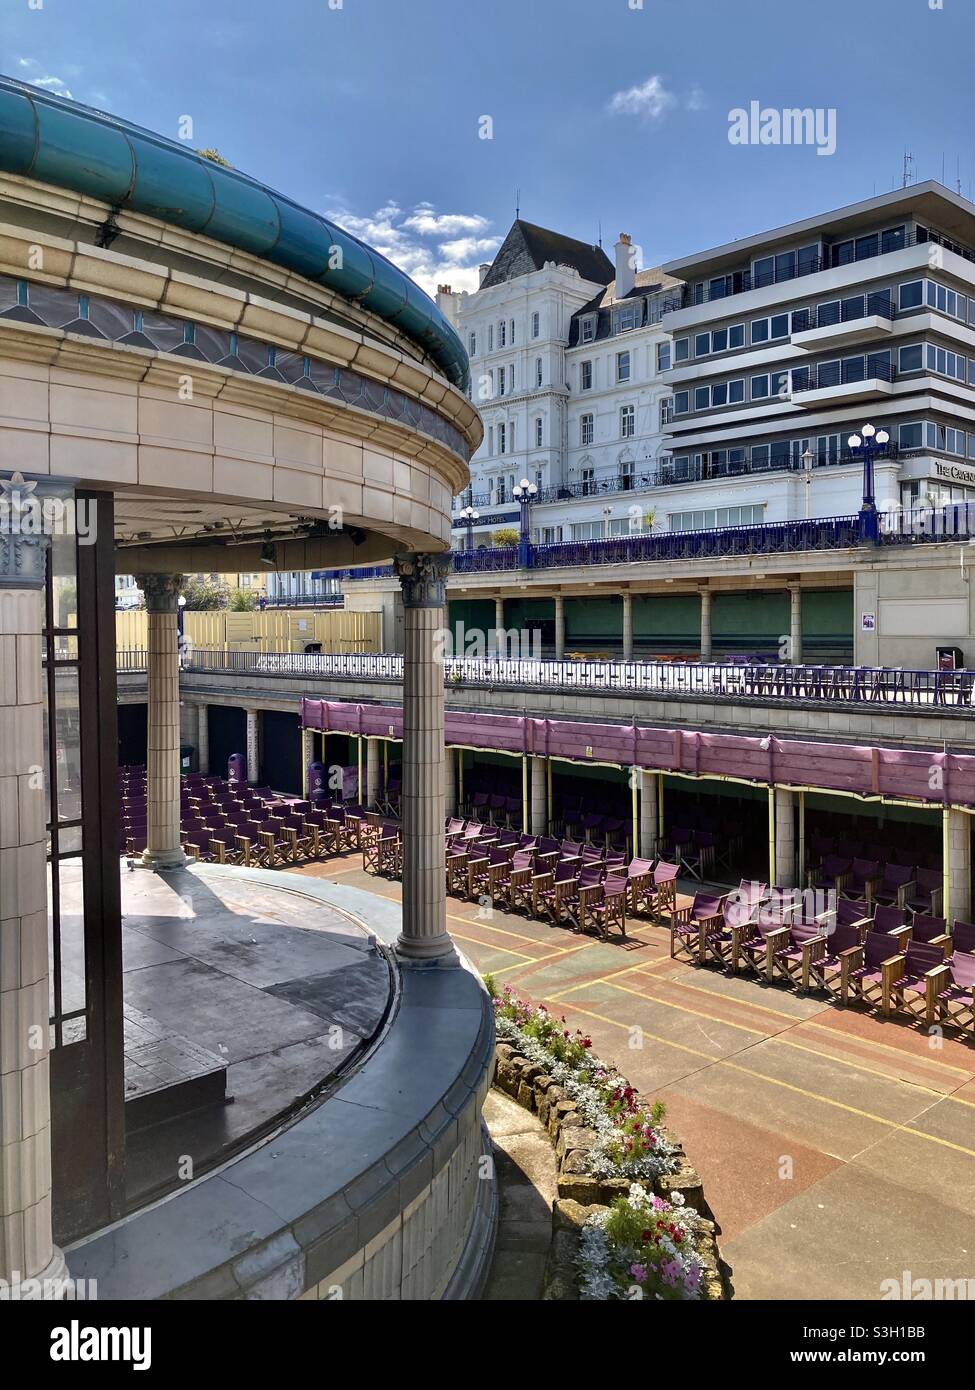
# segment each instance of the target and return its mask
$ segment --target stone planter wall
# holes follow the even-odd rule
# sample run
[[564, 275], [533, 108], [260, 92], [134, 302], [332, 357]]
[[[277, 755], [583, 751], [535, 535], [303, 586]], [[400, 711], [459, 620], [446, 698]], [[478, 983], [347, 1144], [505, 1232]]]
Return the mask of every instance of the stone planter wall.
[[[537, 1116], [552, 1138], [558, 1163], [558, 1198], [554, 1205], [552, 1246], [546, 1278], [546, 1299], [578, 1299], [578, 1283], [574, 1262], [580, 1230], [596, 1208], [608, 1206], [614, 1198], [628, 1195], [631, 1183], [627, 1178], [599, 1178], [585, 1171], [589, 1153], [597, 1139], [596, 1132], [585, 1126], [575, 1104], [542, 1066], [527, 1059], [512, 1043], [500, 1041], [496, 1044], [496, 1064], [493, 1084]], [[694, 1244], [705, 1268], [703, 1284], [709, 1298], [728, 1298], [731, 1293], [723, 1274], [715, 1236], [715, 1226], [705, 1199], [702, 1180], [683, 1152], [680, 1141], [664, 1127], [657, 1126], [680, 1155], [678, 1171], [658, 1178], [652, 1183], [654, 1193], [667, 1201], [679, 1192], [683, 1197], [694, 1232]]]

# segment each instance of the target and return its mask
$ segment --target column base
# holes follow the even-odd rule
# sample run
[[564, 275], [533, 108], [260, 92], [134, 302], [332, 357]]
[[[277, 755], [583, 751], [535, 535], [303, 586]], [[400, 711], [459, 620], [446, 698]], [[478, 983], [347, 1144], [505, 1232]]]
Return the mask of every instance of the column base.
[[435, 937], [407, 937], [400, 933], [395, 945], [395, 950], [398, 957], [411, 964], [459, 965], [459, 959], [452, 938], [445, 932]]
[[190, 861], [184, 852], [181, 848], [174, 850], [156, 851], [144, 850], [141, 860], [143, 866], [156, 871], [162, 871], [182, 868], [188, 865]]
[[0, 1280], [0, 1301], [62, 1301], [66, 1294], [66, 1285], [69, 1275], [65, 1257], [58, 1247], [54, 1247], [51, 1260], [44, 1270], [29, 1278], [22, 1278], [19, 1271], [12, 1271], [13, 1276], [9, 1282]]

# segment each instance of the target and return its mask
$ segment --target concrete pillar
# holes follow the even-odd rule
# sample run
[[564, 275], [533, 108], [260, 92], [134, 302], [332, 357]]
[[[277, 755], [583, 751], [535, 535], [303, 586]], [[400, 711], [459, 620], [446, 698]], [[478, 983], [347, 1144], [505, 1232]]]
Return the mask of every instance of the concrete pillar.
[[775, 837], [774, 859], [775, 871], [774, 884], [783, 887], [796, 887], [796, 844], [794, 811], [795, 805], [795, 793], [781, 788], [774, 788], [769, 794], [774, 797], [775, 809], [774, 829]]
[[200, 772], [205, 775], [209, 775], [209, 734], [208, 705], [199, 705], [197, 711], [198, 730], [197, 737], [197, 744], [198, 766]]
[[137, 583], [144, 593], [147, 611], [147, 660], [148, 708], [147, 750], [147, 843], [143, 858], [144, 864], [155, 869], [177, 868], [186, 862], [180, 840], [180, 778], [179, 755], [180, 733], [177, 602], [183, 579], [182, 575], [164, 574], [137, 575]]
[[63, 1255], [53, 1244], [51, 1193], [51, 1134], [49, 1068], [49, 980], [47, 916], [45, 803], [36, 770], [44, 765], [43, 735], [42, 630], [45, 544], [40, 537], [0, 533], [0, 1279], [0, 1300], [21, 1297], [20, 1286], [27, 1280], [64, 1278], [66, 1271]]
[[790, 629], [789, 660], [791, 664], [799, 664], [803, 661], [802, 646], [801, 607], [801, 587], [797, 584], [789, 585], [790, 599]]
[[448, 556], [410, 553], [397, 556], [394, 561], [404, 594], [405, 642], [403, 685], [403, 743], [402, 832], [403, 836], [402, 929], [396, 945], [401, 957], [422, 961], [454, 956], [453, 944], [446, 928], [444, 810], [444, 673], [436, 639], [443, 625], [449, 560]]
[[313, 730], [302, 727], [300, 734], [300, 752], [302, 787], [303, 797], [307, 798], [309, 789], [308, 770], [309, 764], [313, 760], [314, 734]]
[[555, 605], [555, 656], [557, 660], [563, 660], [565, 649], [565, 628], [564, 599], [561, 594], [557, 594], [554, 601]]
[[640, 803], [639, 822], [639, 846], [635, 853], [638, 858], [653, 858], [659, 833], [658, 775], [642, 769], [639, 773], [639, 799]]
[[493, 647], [493, 654], [500, 658], [504, 658], [507, 654], [507, 646], [504, 634], [505, 630], [504, 601], [503, 596], [495, 596], [495, 617], [494, 622], [495, 638], [494, 643], [488, 643], [489, 652]]
[[623, 603], [622, 626], [623, 660], [630, 662], [633, 658], [633, 621], [632, 594], [628, 591], [624, 591], [622, 598]]
[[548, 834], [549, 813], [548, 802], [548, 779], [547, 760], [541, 757], [532, 757], [531, 766], [530, 834], [543, 836]]
[[366, 741], [366, 803], [369, 809], [374, 809], [379, 804], [382, 780], [382, 757], [380, 740], [369, 737]]
[[972, 871], [971, 850], [972, 817], [961, 811], [948, 809], [946, 884], [944, 911], [949, 921], [960, 920], [968, 922], [972, 921], [972, 901], [971, 878]]
[[700, 661], [709, 663], [712, 659], [711, 590], [703, 587], [699, 590], [701, 606], [700, 617], [701, 630], [700, 645]]
[[457, 755], [454, 749], [446, 746], [444, 762], [444, 777], [445, 817], [455, 816], [457, 812], [457, 799], [456, 766]]
[[259, 711], [255, 708], [247, 708], [246, 712], [246, 725], [245, 748], [247, 763], [247, 780], [250, 785], [257, 785], [260, 779], [260, 730]]

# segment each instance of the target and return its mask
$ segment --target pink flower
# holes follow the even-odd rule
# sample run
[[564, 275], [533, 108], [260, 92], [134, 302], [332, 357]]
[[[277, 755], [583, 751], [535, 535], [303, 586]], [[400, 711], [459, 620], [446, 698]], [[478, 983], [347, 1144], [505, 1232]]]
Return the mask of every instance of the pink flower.
[[681, 1264], [676, 1260], [672, 1260], [663, 1262], [660, 1267], [661, 1274], [665, 1282], [672, 1287], [676, 1287], [681, 1275]]
[[645, 1265], [634, 1263], [630, 1268], [630, 1273], [639, 1284], [645, 1282], [647, 1275], [647, 1270]]

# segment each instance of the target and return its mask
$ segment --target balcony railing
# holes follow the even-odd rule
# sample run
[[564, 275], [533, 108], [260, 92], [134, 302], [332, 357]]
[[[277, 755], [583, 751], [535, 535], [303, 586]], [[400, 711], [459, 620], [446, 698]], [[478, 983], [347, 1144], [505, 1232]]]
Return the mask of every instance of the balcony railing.
[[850, 361], [825, 363], [808, 368], [793, 369], [791, 387], [793, 395], [808, 391], [875, 380], [893, 382], [896, 378], [896, 373], [891, 363], [883, 360], [870, 362], [858, 357]]
[[[839, 260], [836, 255], [836, 247], [826, 248], [827, 255], [806, 258], [790, 271], [778, 272], [774, 270], [755, 274], [749, 270], [741, 270], [725, 276], [713, 277], [708, 284], [685, 285], [679, 308], [685, 308], [735, 296], [741, 293], [808, 276], [822, 270], [836, 268], [885, 255], [916, 245], [939, 244], [968, 260], [975, 262], [975, 250], [927, 231], [906, 230], [903, 234], [885, 245], [879, 236], [877, 249], [848, 259]], [[714, 281], [724, 281], [719, 288]]]
[[794, 311], [792, 318], [792, 334], [818, 328], [829, 327], [848, 322], [853, 322], [866, 317], [877, 317], [892, 320], [898, 315], [890, 293], [875, 293], [859, 297], [859, 302], [848, 302], [834, 301], [808, 309]]
[[[791, 665], [730, 660], [724, 663], [593, 660], [532, 660], [503, 657], [449, 657], [444, 660], [444, 684], [449, 688], [477, 687], [594, 694], [608, 691], [681, 700], [701, 698], [730, 703], [745, 701], [862, 706], [937, 711], [954, 708], [968, 716], [975, 705], [975, 670], [945, 671], [825, 665]], [[288, 676], [349, 682], [402, 683], [403, 657], [391, 654], [271, 654], [249, 651], [194, 650], [183, 668], [188, 673], [212, 673], [272, 677]], [[147, 668], [144, 649], [118, 652], [118, 671], [141, 672]]]

